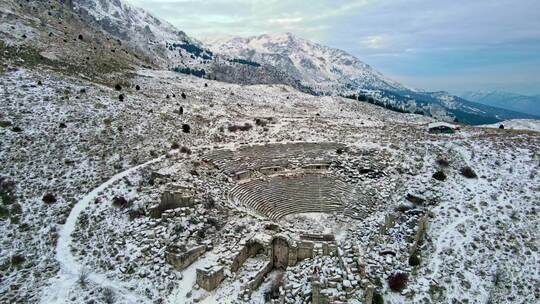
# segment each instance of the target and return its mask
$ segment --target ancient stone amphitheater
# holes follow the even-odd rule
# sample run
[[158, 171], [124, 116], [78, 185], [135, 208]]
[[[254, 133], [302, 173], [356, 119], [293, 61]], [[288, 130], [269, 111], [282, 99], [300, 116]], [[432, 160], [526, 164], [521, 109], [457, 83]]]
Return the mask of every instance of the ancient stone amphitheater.
[[231, 190], [230, 195], [232, 201], [239, 205], [250, 208], [260, 214], [274, 220], [278, 220], [287, 215], [299, 213], [321, 213], [342, 212], [346, 203], [351, 199], [351, 189], [344, 183], [332, 176], [322, 174], [310, 173], [305, 174], [289, 175], [280, 175], [272, 176], [266, 179], [254, 179], [237, 185]]
[[235, 179], [237, 183], [229, 192], [230, 201], [235, 205], [252, 211], [261, 216], [274, 220], [278, 220], [288, 215], [306, 213], [323, 213], [344, 212], [348, 204], [353, 200], [354, 188], [334, 175], [328, 170], [340, 151], [346, 148], [343, 144], [335, 143], [298, 143], [278, 143], [262, 145], [252, 145], [242, 146], [236, 149], [215, 149], [206, 154], [206, 158], [213, 163], [221, 170]]

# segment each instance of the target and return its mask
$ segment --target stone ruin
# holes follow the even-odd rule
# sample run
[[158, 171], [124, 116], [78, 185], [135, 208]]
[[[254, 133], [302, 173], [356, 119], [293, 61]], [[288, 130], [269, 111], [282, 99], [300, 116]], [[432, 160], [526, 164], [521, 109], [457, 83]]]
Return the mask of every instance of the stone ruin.
[[172, 244], [166, 247], [165, 253], [165, 257], [166, 261], [174, 267], [177, 271], [181, 271], [189, 266], [194, 262], [202, 255], [206, 252], [206, 245], [195, 246], [191, 248], [187, 249], [185, 245], [178, 245]]
[[222, 282], [224, 278], [224, 267], [220, 266], [208, 266], [210, 267], [200, 268], [196, 269], [196, 281], [198, 285], [207, 291], [211, 291], [215, 289]]
[[159, 218], [166, 211], [181, 208], [192, 207], [195, 203], [192, 191], [188, 188], [179, 186], [173, 186], [163, 192], [159, 203], [151, 206], [149, 212], [151, 217], [155, 218]]
[[[295, 295], [299, 295], [299, 286], [309, 284], [309, 295], [304, 292], [303, 297], [310, 297], [313, 304], [339, 303], [360, 295], [364, 303], [372, 303], [375, 287], [368, 278], [366, 254], [360, 246], [354, 243], [340, 241], [331, 233], [296, 227], [297, 223], [289, 220], [288, 216], [316, 213], [334, 216], [344, 222], [362, 220], [379, 207], [373, 203], [374, 196], [363, 197], [363, 202], [358, 203], [358, 197], [362, 197], [355, 182], [360, 178], [375, 179], [386, 176], [382, 170], [364, 166], [353, 172], [344, 160], [334, 161], [346, 149], [345, 145], [333, 143], [297, 143], [242, 146], [235, 149], [213, 149], [203, 154], [203, 160], [228, 177], [230, 186], [227, 196], [231, 208], [240, 214], [249, 214], [266, 223], [265, 228], [252, 235], [240, 235], [240, 241], [222, 254], [215, 264], [195, 269], [197, 285], [208, 292], [218, 289], [220, 285], [234, 278], [241, 282], [240, 299], [248, 302], [253, 291], [257, 290], [271, 271], [290, 269], [295, 272], [300, 265], [309, 281], [294, 283], [294, 278], [288, 278], [292, 282], [281, 286], [279, 299], [272, 299], [272, 303], [295, 303]], [[165, 189], [161, 197], [160, 203], [153, 206], [151, 214], [156, 217], [165, 217], [177, 214], [184, 215], [197, 203], [189, 187], [172, 186]], [[165, 253], [166, 261], [178, 270], [185, 269], [207, 251], [207, 245], [190, 246], [174, 244], [167, 247]], [[426, 227], [427, 216], [425, 213], [418, 221], [409, 250], [411, 255], [416, 252]], [[396, 217], [388, 212], [383, 223], [379, 227], [375, 240], [385, 243], [383, 239], [396, 224]], [[312, 261], [310, 268], [305, 268], [304, 261]]]

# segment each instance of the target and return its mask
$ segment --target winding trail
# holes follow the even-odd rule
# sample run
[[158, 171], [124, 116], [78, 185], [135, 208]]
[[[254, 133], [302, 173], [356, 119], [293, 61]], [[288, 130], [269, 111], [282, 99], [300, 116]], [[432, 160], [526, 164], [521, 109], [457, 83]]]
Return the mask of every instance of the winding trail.
[[92, 269], [87, 269], [77, 261], [70, 249], [73, 239], [72, 234], [75, 229], [77, 220], [81, 213], [89, 204], [97, 198], [98, 194], [111, 185], [139, 169], [161, 160], [165, 157], [163, 156], [131, 168], [115, 175], [79, 200], [72, 209], [68, 217], [59, 234], [56, 249], [56, 259], [60, 265], [60, 270], [58, 274], [50, 280], [50, 285], [44, 291], [41, 298], [41, 303], [67, 303], [70, 292], [76, 284], [80, 274], [83, 269], [89, 271], [88, 276], [88, 280], [93, 283], [102, 287], [111, 289], [114, 293], [117, 300], [124, 303], [143, 303], [150, 302], [131, 290], [123, 283], [109, 279], [105, 274], [93, 272]]

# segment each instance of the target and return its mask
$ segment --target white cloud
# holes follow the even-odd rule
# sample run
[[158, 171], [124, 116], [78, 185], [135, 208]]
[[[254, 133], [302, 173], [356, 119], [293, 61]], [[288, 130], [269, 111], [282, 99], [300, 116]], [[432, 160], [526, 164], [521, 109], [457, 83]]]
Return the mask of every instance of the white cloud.
[[368, 48], [377, 49], [382, 47], [384, 43], [384, 39], [380, 36], [370, 36], [362, 40], [362, 45]]

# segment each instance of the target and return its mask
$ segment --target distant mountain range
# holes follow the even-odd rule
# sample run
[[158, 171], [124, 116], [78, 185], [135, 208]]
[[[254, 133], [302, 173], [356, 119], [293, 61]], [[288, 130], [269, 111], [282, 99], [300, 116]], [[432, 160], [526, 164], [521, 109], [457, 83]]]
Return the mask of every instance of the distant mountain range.
[[[289, 33], [285, 34], [264, 35], [246, 38], [232, 38], [211, 41], [205, 44], [145, 11], [119, 0], [110, 1], [98, 0], [70, 0], [65, 2], [66, 12], [59, 12], [58, 18], [63, 17], [64, 24], [55, 25], [54, 31], [46, 31], [33, 24], [36, 35], [26, 43], [27, 47], [33, 48], [58, 68], [63, 68], [67, 62], [70, 71], [79, 73], [84, 72], [98, 78], [115, 77], [110, 71], [119, 65], [124, 69], [151, 68], [166, 69], [209, 79], [241, 84], [285, 84], [307, 93], [318, 95], [339, 95], [351, 97], [368, 96], [378, 104], [394, 110], [429, 115], [442, 120], [457, 121], [468, 124], [488, 124], [515, 118], [536, 119], [532, 111], [516, 112], [511, 109], [498, 108], [499, 104], [485, 104], [472, 102], [445, 92], [428, 92], [408, 87], [390, 79], [347, 52], [305, 40]], [[16, 0], [5, 0], [12, 11], [27, 14], [47, 8], [47, 1], [31, 2], [35, 10], [23, 12]], [[68, 32], [79, 39], [59, 39]], [[26, 18], [28, 25], [35, 23], [35, 19]]]
[[487, 105], [530, 114], [540, 116], [540, 95], [529, 96], [506, 92], [496, 91], [492, 91], [488, 92], [466, 92], [460, 95], [462, 98]]
[[314, 43], [298, 37], [290, 33], [284, 34], [263, 35], [245, 38], [238, 37], [223, 39], [215, 39], [207, 42], [210, 49], [214, 52], [250, 61], [273, 66], [299, 80], [303, 86], [308, 87], [317, 94], [337, 94], [348, 96], [366, 95], [375, 98], [379, 104], [402, 111], [426, 114], [440, 119], [457, 121], [469, 124], [485, 124], [494, 123], [502, 120], [518, 118], [538, 118], [530, 115], [472, 102], [445, 92], [429, 92], [413, 89], [387, 78], [382, 74], [357, 58], [341, 50]]

